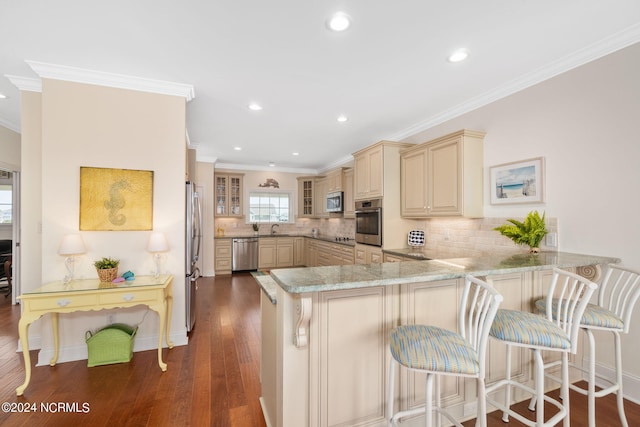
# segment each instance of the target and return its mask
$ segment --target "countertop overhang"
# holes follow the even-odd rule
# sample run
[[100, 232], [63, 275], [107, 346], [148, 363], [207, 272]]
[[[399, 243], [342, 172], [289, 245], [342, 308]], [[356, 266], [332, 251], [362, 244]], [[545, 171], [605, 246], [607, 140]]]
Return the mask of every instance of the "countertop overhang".
[[295, 294], [336, 290], [341, 290], [443, 280], [463, 277], [467, 275], [481, 276], [550, 269], [554, 267], [569, 268], [620, 262], [619, 258], [561, 252], [542, 252], [538, 254], [492, 255], [473, 257], [425, 260], [375, 264], [362, 264], [338, 266], [293, 268], [271, 270], [270, 275], [284, 291]]

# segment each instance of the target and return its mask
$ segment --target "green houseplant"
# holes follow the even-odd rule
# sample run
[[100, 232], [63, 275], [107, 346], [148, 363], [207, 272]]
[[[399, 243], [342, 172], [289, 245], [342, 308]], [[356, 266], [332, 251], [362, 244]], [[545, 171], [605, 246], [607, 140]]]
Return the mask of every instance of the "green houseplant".
[[530, 247], [530, 253], [539, 253], [539, 245], [547, 232], [545, 221], [545, 212], [541, 217], [537, 211], [531, 211], [525, 218], [523, 222], [513, 219], [507, 219], [508, 223], [493, 229], [503, 235], [513, 240], [516, 244], [527, 245]]
[[96, 269], [101, 282], [110, 282], [114, 280], [118, 275], [118, 270], [119, 260], [106, 257], [104, 257], [99, 260], [95, 261], [93, 264]]
[[260, 226], [260, 224], [258, 223], [253, 223], [252, 225], [254, 232], [254, 234], [258, 234]]

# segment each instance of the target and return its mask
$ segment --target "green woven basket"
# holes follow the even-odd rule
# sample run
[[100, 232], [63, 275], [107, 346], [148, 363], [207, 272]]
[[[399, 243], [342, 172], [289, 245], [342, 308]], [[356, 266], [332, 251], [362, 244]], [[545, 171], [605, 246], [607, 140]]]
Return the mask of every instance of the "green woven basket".
[[85, 335], [86, 341], [88, 348], [88, 367], [98, 366], [100, 365], [129, 362], [133, 355], [133, 346], [134, 338], [138, 328], [124, 324], [116, 323], [108, 326], [95, 332], [87, 331]]

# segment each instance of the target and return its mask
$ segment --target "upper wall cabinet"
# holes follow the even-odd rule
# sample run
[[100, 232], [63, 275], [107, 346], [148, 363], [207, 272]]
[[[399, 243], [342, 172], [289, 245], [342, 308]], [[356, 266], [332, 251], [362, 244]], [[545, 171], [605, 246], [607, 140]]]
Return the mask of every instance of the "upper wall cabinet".
[[483, 140], [485, 133], [476, 131], [462, 130], [434, 140], [417, 145], [401, 151], [401, 216], [413, 218], [449, 216], [483, 217]]
[[243, 216], [242, 202], [243, 192], [243, 174], [220, 174], [216, 173], [214, 175], [216, 199], [215, 216], [220, 217], [239, 217]]
[[314, 217], [315, 211], [314, 213], [315, 177], [298, 177], [298, 211], [297, 213], [298, 217], [305, 217], [309, 218]]
[[363, 200], [383, 197], [385, 192], [385, 188], [390, 191], [390, 196], [397, 197], [399, 168], [398, 161], [400, 149], [410, 146], [410, 144], [392, 142], [390, 141], [382, 141], [357, 152], [353, 153], [354, 161], [354, 200]]
[[326, 178], [326, 192], [329, 193], [339, 191], [344, 191], [343, 186], [343, 168], [338, 168], [327, 173]]
[[354, 158], [355, 180], [354, 184], [355, 188], [355, 200], [383, 197], [383, 146], [379, 143], [366, 149], [353, 154]]
[[355, 218], [354, 186], [354, 168], [345, 169], [343, 177], [343, 185], [344, 197], [343, 202], [344, 206], [344, 210], [343, 214], [344, 218]]
[[314, 218], [328, 218], [329, 214], [326, 210], [326, 195], [327, 181], [325, 177], [320, 177], [315, 180], [314, 187], [315, 192], [314, 199]]

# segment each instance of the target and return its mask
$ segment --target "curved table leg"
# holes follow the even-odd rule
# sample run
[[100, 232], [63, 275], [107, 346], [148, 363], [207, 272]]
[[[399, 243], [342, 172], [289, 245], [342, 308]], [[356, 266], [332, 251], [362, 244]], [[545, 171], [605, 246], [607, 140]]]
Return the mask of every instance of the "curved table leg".
[[29, 384], [31, 375], [31, 366], [29, 350], [28, 335], [29, 324], [38, 318], [31, 318], [24, 315], [20, 318], [18, 328], [19, 334], [25, 367], [25, 380], [23, 384], [16, 388], [16, 394], [21, 397]]
[[148, 307], [152, 310], [157, 312], [159, 320], [158, 345], [158, 362], [159, 366], [163, 372], [167, 370], [167, 365], [162, 359], [162, 350], [163, 336], [165, 331], [167, 304], [166, 300], [162, 300], [162, 304], [160, 304]]
[[172, 310], [173, 302], [173, 298], [170, 292], [166, 297], [166, 315], [165, 332], [166, 336], [165, 338], [169, 349], [172, 349], [174, 347], [174, 343], [170, 339], [170, 330]]
[[51, 313], [51, 319], [53, 331], [54, 345], [54, 354], [50, 362], [50, 366], [54, 366], [57, 362], [59, 354], [59, 327], [58, 329], [59, 321], [59, 317], [58, 313]]

